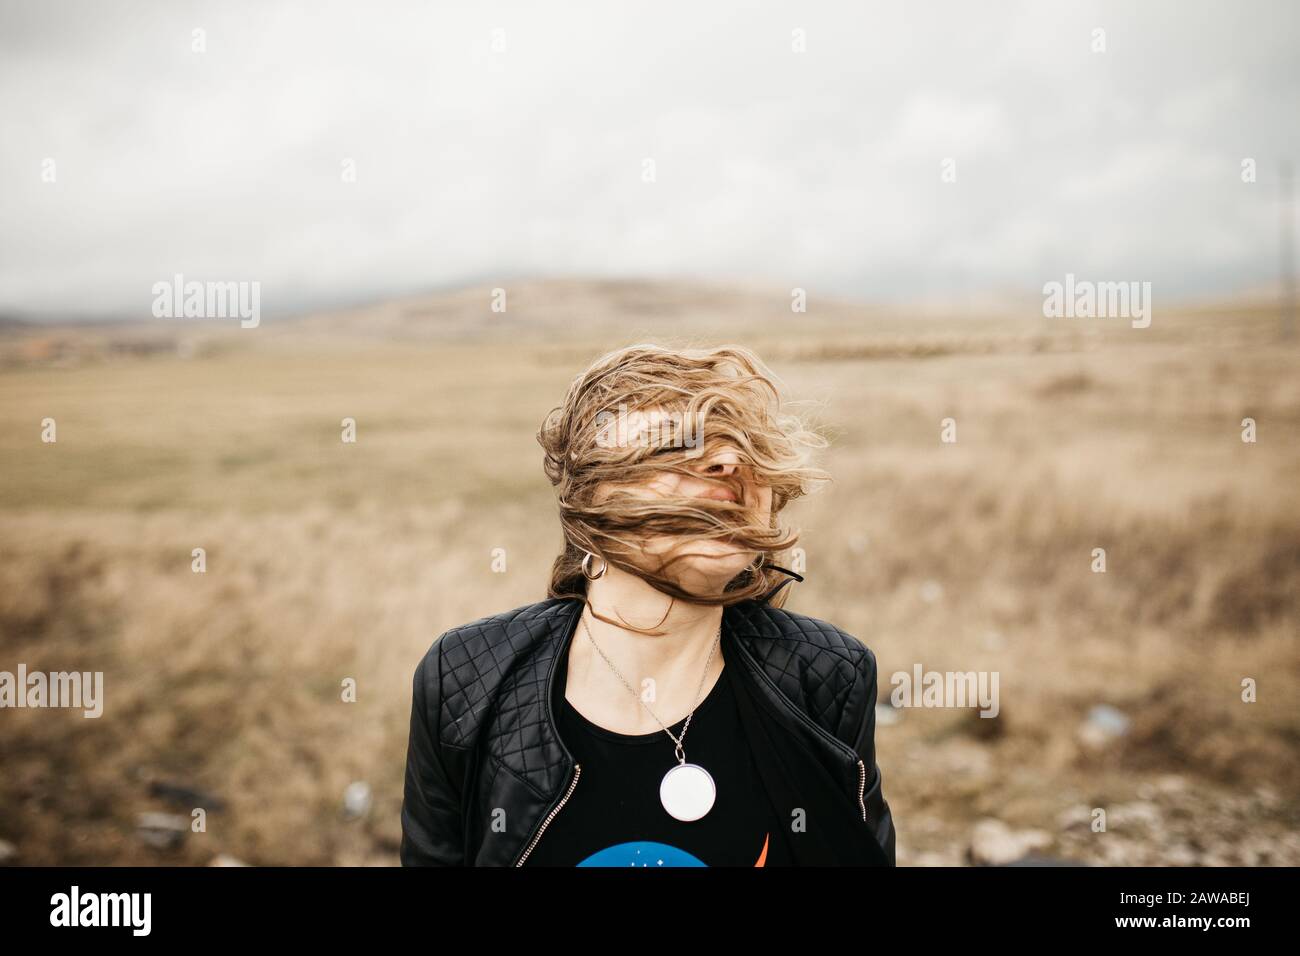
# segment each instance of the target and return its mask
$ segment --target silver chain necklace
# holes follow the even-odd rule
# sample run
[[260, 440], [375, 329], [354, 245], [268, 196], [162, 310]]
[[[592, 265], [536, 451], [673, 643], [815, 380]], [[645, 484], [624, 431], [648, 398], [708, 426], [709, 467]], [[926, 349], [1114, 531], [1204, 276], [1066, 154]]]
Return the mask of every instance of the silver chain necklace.
[[700, 819], [708, 813], [716, 799], [716, 785], [707, 770], [698, 764], [686, 762], [683, 742], [692, 717], [700, 702], [704, 681], [721, 636], [721, 621], [697, 690], [697, 699], [686, 719], [680, 738], [676, 737], [641, 697], [595, 642], [584, 613], [580, 619], [593, 646], [609, 666], [675, 742], [675, 754], [678, 764], [667, 771], [660, 784], [660, 800], [666, 811], [676, 819], [688, 822]]

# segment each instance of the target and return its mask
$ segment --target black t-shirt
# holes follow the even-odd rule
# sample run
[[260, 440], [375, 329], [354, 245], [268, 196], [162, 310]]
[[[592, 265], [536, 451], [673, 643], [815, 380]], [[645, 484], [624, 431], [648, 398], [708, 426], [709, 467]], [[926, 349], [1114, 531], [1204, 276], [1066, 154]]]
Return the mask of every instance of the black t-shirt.
[[[688, 823], [671, 817], [660, 802], [659, 787], [664, 774], [677, 764], [674, 741], [663, 730], [643, 735], [624, 735], [596, 725], [576, 710], [563, 695], [564, 669], [556, 682], [560, 689], [555, 702], [559, 735], [582, 769], [572, 795], [549, 824], [524, 865], [535, 866], [764, 866], [791, 865], [784, 832], [790, 824], [775, 814], [756, 769], [737, 706], [731, 664], [725, 664], [721, 676], [696, 709], [683, 743], [687, 762], [701, 764], [715, 780], [716, 800], [706, 816]], [[685, 717], [670, 727], [679, 739]]]

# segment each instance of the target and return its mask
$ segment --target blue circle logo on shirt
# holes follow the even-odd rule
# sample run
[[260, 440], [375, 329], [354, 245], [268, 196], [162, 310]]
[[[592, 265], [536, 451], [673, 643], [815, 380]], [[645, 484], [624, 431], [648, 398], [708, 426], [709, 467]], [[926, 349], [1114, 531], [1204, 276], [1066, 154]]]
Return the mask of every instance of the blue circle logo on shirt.
[[626, 866], [664, 867], [700, 867], [708, 865], [690, 853], [663, 843], [648, 841], [632, 841], [614, 845], [596, 852], [580, 862], [578, 866], [620, 867]]

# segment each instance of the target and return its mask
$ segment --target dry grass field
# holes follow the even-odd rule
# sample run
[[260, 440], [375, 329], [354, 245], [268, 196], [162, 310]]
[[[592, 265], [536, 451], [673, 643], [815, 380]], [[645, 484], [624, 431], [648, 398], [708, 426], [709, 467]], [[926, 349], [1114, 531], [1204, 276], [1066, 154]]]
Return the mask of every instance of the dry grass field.
[[[0, 837], [15, 864], [206, 864], [227, 856], [252, 864], [395, 864], [412, 668], [444, 628], [541, 598], [560, 532], [533, 433], [573, 376], [598, 353], [631, 342], [749, 345], [765, 358], [831, 442], [823, 461], [835, 480], [786, 512], [801, 531], [807, 571], [785, 606], [839, 623], [877, 652], [884, 698], [894, 671], [991, 670], [1000, 673], [1001, 713], [994, 721], [953, 709], [887, 710], [876, 732], [885, 790], [896, 817], [899, 865], [964, 864], [979, 820], [1001, 819], [1041, 855], [1098, 863], [1300, 864], [1300, 653], [1300, 408], [1299, 345], [1279, 342], [1273, 313], [1248, 307], [1161, 313], [1142, 331], [1119, 319], [1044, 319], [1034, 303], [999, 314], [908, 313], [836, 303], [793, 316], [781, 291], [572, 280], [520, 285], [505, 316], [490, 313], [484, 288], [250, 328], [199, 319], [113, 327], [11, 328], [0, 339], [0, 669], [104, 671], [104, 716], [48, 709], [0, 710]], [[140, 837], [139, 814], [208, 807], [207, 830], [160, 849]], [[1128, 716], [1126, 733], [1091, 744], [1079, 729], [1099, 703]], [[344, 790], [358, 780], [370, 786], [370, 808], [344, 814]], [[206, 548], [207, 573], [191, 572], [192, 549]], [[942, 419], [956, 419], [957, 442], [940, 442]], [[57, 442], [41, 442], [42, 419], [57, 422]], [[339, 438], [345, 417], [357, 421], [356, 443]], [[1245, 417], [1257, 421], [1258, 441], [1240, 440]], [[1093, 548], [1106, 549], [1106, 573], [1092, 572]], [[1106, 832], [1089, 828], [1093, 809], [1106, 809]], [[1242, 702], [1243, 679], [1257, 682], [1257, 702]], [[491, 569], [494, 548], [506, 549], [506, 573]], [[344, 679], [356, 680], [356, 702], [340, 699]]]

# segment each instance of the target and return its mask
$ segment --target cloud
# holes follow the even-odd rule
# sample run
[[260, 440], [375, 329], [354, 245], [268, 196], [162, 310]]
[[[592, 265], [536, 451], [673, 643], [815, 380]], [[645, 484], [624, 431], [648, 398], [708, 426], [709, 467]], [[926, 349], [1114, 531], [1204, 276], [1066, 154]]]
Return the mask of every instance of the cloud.
[[[1260, 3], [1244, 18], [1227, 5], [1089, 3], [1045, 11], [1043, 4], [931, 2], [889, 9], [846, 3], [662, 3], [641, 11], [602, 3], [462, 5], [228, 2], [217, 5], [56, 3], [3, 8], [0, 28], [0, 311], [42, 314], [143, 314], [153, 281], [172, 275], [262, 281], [267, 314], [498, 276], [561, 274], [747, 278], [887, 301], [1011, 286], [1032, 290], [1061, 272], [1161, 281], [1165, 296], [1231, 291], [1272, 277], [1277, 159], [1300, 154], [1294, 110], [1300, 69], [1287, 43], [1300, 15], [1286, 2]], [[1260, 182], [1240, 182], [1242, 157], [1258, 158]], [[1107, 29], [1107, 52], [1090, 51], [1091, 30]], [[795, 28], [806, 33], [807, 53], [790, 51]], [[940, 162], [955, 160], [956, 181], [942, 181]], [[206, 53], [192, 51], [193, 30], [205, 30]], [[45, 160], [56, 163], [57, 182], [42, 182]]]

